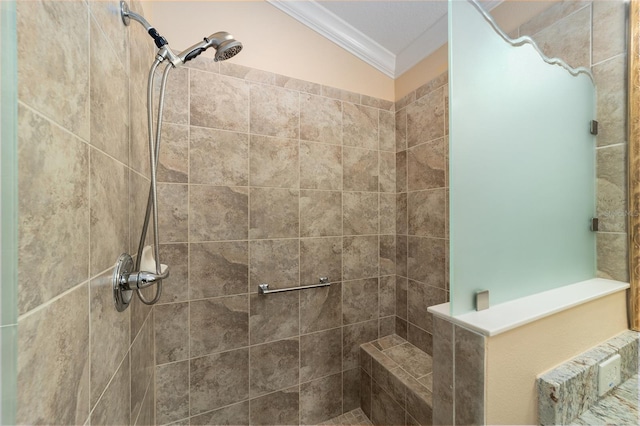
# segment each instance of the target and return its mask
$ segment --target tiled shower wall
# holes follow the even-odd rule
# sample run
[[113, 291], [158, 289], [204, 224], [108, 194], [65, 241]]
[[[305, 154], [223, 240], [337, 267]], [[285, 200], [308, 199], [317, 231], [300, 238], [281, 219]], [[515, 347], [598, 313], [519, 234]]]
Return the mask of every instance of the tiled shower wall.
[[[395, 133], [393, 103], [235, 65], [232, 61], [219, 63], [200, 58], [172, 74], [167, 98], [165, 136], [160, 169], [160, 226], [163, 260], [173, 268], [161, 304], [155, 308], [157, 423], [162, 424], [189, 419], [194, 424], [316, 424], [359, 406], [358, 345], [395, 332]], [[266, 281], [273, 289], [315, 284], [322, 275], [331, 278], [331, 287], [258, 296], [257, 285]]]
[[427, 353], [432, 355], [432, 325], [431, 314], [426, 312], [428, 307], [449, 301], [448, 276], [449, 238], [448, 223], [448, 75], [444, 73], [396, 102], [396, 119], [397, 217], [396, 221], [397, 239], [396, 300], [396, 333]]
[[[19, 247], [18, 396], [17, 423], [26, 424], [154, 424], [153, 312], [135, 300], [132, 307], [123, 313], [116, 312], [110, 288], [111, 269], [120, 253], [135, 248], [147, 192], [147, 175], [140, 174], [148, 157], [136, 155], [146, 146], [144, 105], [147, 69], [153, 58], [153, 46], [141, 26], [124, 27], [119, 16], [118, 2], [52, 1], [19, 1], [17, 5], [19, 125]], [[141, 11], [140, 3], [132, 2], [132, 10]]]

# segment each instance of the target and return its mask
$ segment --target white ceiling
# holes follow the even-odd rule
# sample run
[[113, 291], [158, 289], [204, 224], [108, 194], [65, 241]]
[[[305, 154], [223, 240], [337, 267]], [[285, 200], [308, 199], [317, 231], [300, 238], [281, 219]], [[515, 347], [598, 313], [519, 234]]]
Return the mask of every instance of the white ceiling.
[[[447, 39], [447, 0], [373, 0], [325, 1], [304, 0], [300, 1], [266, 0], [271, 4], [371, 65], [390, 77], [396, 78], [446, 43]], [[480, 0], [485, 9], [489, 11], [503, 0]]]

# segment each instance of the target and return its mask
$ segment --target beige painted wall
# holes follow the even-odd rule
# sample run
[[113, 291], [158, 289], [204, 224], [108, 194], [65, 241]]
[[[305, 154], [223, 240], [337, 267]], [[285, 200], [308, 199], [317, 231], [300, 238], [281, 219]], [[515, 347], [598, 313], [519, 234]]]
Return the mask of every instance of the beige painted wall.
[[536, 377], [542, 373], [605, 341], [627, 329], [626, 308], [626, 292], [622, 291], [595, 301], [587, 303], [516, 329], [487, 339], [486, 368], [486, 416], [487, 424], [509, 424], [514, 425], [537, 424], [537, 404]]
[[[145, 1], [145, 14], [177, 51], [186, 48], [210, 33], [218, 31], [230, 31], [245, 45], [242, 54], [233, 59], [234, 63], [388, 100], [397, 100], [436, 77], [447, 69], [447, 45], [442, 47], [394, 80], [364, 62], [264, 1]], [[492, 11], [494, 18], [507, 33], [511, 31], [560, 0], [507, 0]], [[193, 14], [194, 6], [198, 13]]]
[[[320, 35], [264, 1], [254, 1], [212, 1], [204, 2], [170, 1], [150, 2], [153, 23], [176, 50], [184, 49], [212, 33], [219, 31], [228, 31], [244, 44], [244, 51], [233, 59], [234, 63], [371, 96], [394, 101], [394, 80], [385, 75]], [[194, 6], [198, 10], [197, 14], [192, 13]]]

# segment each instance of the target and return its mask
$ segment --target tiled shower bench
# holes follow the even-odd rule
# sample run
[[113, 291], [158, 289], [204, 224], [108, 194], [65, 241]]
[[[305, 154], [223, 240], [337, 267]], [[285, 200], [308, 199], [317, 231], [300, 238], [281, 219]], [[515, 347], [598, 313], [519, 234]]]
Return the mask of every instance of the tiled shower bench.
[[397, 335], [392, 335], [360, 345], [361, 389], [360, 396], [361, 400], [360, 404], [362, 409], [375, 425], [432, 425], [432, 357], [406, 341]]

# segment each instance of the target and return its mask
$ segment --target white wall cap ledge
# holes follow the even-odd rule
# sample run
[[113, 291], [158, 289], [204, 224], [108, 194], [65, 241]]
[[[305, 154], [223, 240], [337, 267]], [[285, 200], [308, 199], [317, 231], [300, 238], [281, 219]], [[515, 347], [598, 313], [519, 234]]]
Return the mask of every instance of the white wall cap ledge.
[[630, 287], [629, 283], [599, 278], [589, 280], [561, 287], [518, 299], [493, 306], [483, 311], [466, 313], [454, 316], [450, 315], [450, 303], [446, 303], [429, 307], [428, 312], [455, 324], [487, 336], [494, 336], [585, 303], [619, 292], [624, 291]]

